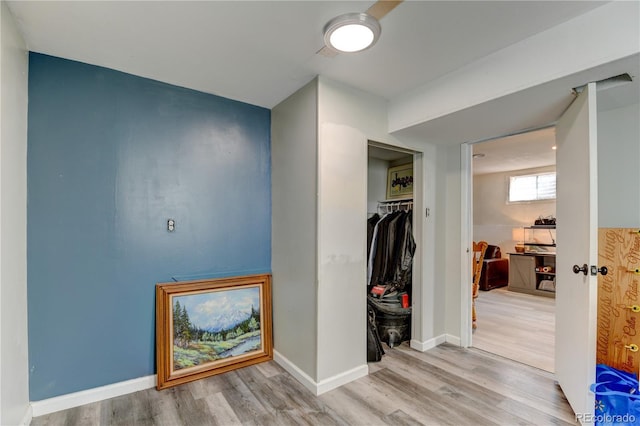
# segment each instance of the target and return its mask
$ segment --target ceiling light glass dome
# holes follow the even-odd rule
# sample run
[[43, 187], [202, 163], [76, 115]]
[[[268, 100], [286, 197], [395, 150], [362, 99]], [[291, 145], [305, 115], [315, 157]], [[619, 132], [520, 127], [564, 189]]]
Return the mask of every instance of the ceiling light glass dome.
[[325, 26], [324, 31], [324, 41], [326, 46], [339, 52], [350, 53], [362, 51], [370, 47], [376, 42], [380, 35], [381, 29], [379, 22], [373, 17], [365, 13], [348, 13], [337, 17], [328, 22]]

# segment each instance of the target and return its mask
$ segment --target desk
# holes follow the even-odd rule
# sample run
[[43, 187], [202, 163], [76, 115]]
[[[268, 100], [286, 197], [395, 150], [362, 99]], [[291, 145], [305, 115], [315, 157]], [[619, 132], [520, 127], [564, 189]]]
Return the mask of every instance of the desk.
[[542, 289], [550, 282], [555, 283], [555, 270], [556, 266], [555, 253], [509, 253], [510, 261], [511, 265], [509, 275], [509, 290], [519, 292], [538, 295], [555, 298], [555, 290], [551, 291]]

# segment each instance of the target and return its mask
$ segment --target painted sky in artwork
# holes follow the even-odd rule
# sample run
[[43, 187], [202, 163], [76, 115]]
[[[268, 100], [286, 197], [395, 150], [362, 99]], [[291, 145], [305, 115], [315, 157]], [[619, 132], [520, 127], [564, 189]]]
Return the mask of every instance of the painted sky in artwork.
[[245, 320], [250, 316], [252, 305], [257, 312], [260, 307], [259, 303], [260, 291], [259, 287], [251, 287], [249, 288], [217, 291], [192, 295], [180, 296], [174, 297], [173, 303], [179, 301], [180, 305], [185, 307], [188, 313], [191, 323], [197, 327], [206, 330], [217, 331], [228, 328]]

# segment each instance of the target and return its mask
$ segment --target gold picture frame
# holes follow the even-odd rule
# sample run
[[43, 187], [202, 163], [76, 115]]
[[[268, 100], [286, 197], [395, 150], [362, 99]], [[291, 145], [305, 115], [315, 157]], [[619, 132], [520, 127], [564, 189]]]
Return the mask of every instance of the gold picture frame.
[[397, 166], [388, 168], [387, 185], [387, 190], [386, 199], [413, 198], [413, 163], [408, 163]]
[[271, 275], [265, 274], [205, 280], [165, 283], [156, 284], [156, 335], [157, 389], [159, 390], [273, 359], [271, 288]]

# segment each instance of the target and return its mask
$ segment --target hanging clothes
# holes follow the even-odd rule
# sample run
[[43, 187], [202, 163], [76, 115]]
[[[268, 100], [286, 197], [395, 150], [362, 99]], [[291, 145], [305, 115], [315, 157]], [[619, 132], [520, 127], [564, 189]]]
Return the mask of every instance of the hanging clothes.
[[376, 223], [368, 250], [368, 291], [374, 286], [389, 286], [388, 291], [398, 290], [397, 291], [410, 290], [412, 261], [416, 246], [412, 233], [412, 210], [406, 211], [396, 211], [385, 215]]
[[[380, 340], [387, 343], [391, 348], [411, 338], [411, 309], [410, 302], [411, 298], [412, 264], [416, 246], [412, 233], [412, 211], [399, 210], [386, 214], [375, 223], [370, 239], [368, 234], [368, 265], [367, 300], [369, 311], [372, 312], [376, 328]], [[368, 349], [373, 355], [377, 355], [377, 346], [368, 342]], [[367, 227], [373, 223], [371, 219]]]
[[374, 213], [367, 221], [367, 262], [369, 259], [374, 231], [376, 225], [379, 221], [380, 220], [380, 216], [376, 213]]

